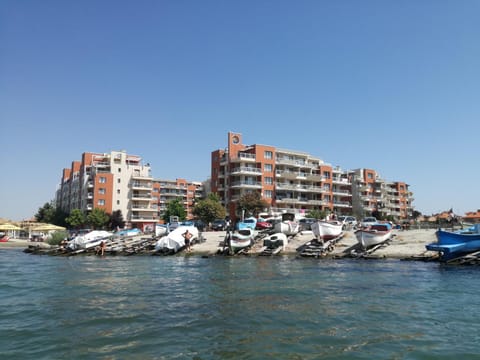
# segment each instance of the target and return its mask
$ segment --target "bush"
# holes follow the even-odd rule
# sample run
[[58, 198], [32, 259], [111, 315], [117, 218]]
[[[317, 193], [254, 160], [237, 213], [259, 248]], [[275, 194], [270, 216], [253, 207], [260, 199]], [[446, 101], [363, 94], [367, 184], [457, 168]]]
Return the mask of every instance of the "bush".
[[51, 245], [59, 245], [61, 241], [67, 238], [68, 238], [68, 232], [66, 231], [57, 231], [53, 233], [52, 233], [50, 237], [48, 237], [47, 243]]

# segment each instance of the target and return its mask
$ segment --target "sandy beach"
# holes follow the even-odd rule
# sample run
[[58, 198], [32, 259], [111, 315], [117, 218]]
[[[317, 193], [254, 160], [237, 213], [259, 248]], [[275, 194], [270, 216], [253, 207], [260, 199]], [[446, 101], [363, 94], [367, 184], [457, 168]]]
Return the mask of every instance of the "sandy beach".
[[[394, 258], [398, 259], [433, 256], [438, 255], [434, 252], [427, 251], [425, 245], [436, 241], [435, 233], [436, 229], [429, 229], [427, 230], [394, 230], [392, 239], [389, 245], [374, 252], [370, 257], [373, 258]], [[225, 231], [212, 231], [201, 233], [205, 241], [194, 244], [190, 253], [185, 253], [185, 256], [193, 256], [197, 255], [206, 256], [216, 255], [218, 251], [221, 247], [226, 234]], [[338, 241], [333, 251], [326, 256], [329, 257], [341, 257], [348, 256], [351, 250], [357, 246], [357, 242], [353, 231], [345, 231], [342, 239]], [[295, 255], [298, 253], [297, 249], [306, 243], [314, 239], [314, 237], [310, 230], [298, 234], [292, 238], [281, 255]], [[8, 242], [0, 243], [0, 249], [11, 249], [28, 248], [30, 245], [42, 247], [48, 247], [48, 244], [18, 239], [10, 239]], [[260, 253], [263, 245], [263, 241], [258, 241], [249, 252], [250, 255], [255, 255]]]

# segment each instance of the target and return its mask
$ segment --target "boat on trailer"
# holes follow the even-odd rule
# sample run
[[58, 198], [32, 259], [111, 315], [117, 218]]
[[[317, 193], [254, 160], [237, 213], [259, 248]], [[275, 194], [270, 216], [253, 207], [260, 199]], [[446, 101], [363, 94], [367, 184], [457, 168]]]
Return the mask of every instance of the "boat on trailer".
[[311, 229], [317, 241], [323, 241], [333, 239], [337, 237], [342, 233], [343, 229], [343, 222], [333, 220], [333, 221], [318, 220], [311, 224]]
[[448, 260], [468, 254], [480, 250], [480, 224], [476, 224], [473, 226], [465, 229], [454, 231], [447, 231], [439, 228], [436, 233], [437, 242], [426, 245], [427, 250], [439, 252], [442, 260]]
[[237, 230], [229, 233], [228, 232], [226, 241], [228, 242], [228, 246], [230, 251], [230, 253], [234, 254], [251, 247], [254, 243], [256, 235], [258, 234], [256, 230], [249, 228]]
[[274, 232], [277, 233], [282, 233], [288, 236], [294, 236], [298, 233], [300, 232], [300, 224], [295, 218], [295, 214], [291, 213], [284, 213], [283, 212], [281, 221], [276, 223], [274, 226]]
[[360, 229], [355, 232], [356, 238], [358, 242], [362, 247], [363, 249], [367, 249], [373, 246], [383, 243], [388, 240], [392, 237], [392, 227], [390, 223], [376, 223], [368, 227]]

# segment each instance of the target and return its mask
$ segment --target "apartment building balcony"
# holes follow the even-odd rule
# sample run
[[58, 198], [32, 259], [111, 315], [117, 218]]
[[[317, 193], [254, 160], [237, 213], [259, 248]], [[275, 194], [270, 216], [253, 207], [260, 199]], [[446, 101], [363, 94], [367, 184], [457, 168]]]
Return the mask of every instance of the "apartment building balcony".
[[295, 167], [304, 167], [302, 168], [312, 167], [312, 164], [310, 164], [303, 159], [293, 159], [282, 157], [277, 157], [275, 161], [276, 164], [283, 165], [287, 165]]
[[87, 199], [93, 199], [93, 193], [88, 193], [87, 195]]
[[351, 186], [352, 184], [348, 179], [344, 178], [339, 178], [333, 177], [332, 179], [332, 183], [347, 186]]
[[159, 184], [161, 189], [175, 189], [180, 188], [178, 187], [180, 186], [175, 183], [161, 183]]
[[137, 200], [150, 201], [152, 200], [152, 196], [151, 194], [143, 193], [134, 193], [131, 195], [131, 199], [133, 200]]
[[245, 153], [238, 153], [238, 156], [231, 159], [231, 162], [241, 162], [245, 161], [250, 162], [255, 162], [256, 160], [255, 154]]
[[233, 182], [231, 185], [232, 188], [248, 188], [261, 189], [262, 187], [262, 183], [257, 181], [239, 181], [237, 182]]
[[333, 205], [336, 207], [346, 208], [350, 208], [351, 206], [352, 205], [348, 202], [338, 202], [334, 201]]
[[235, 168], [231, 171], [231, 175], [239, 175], [243, 174], [248, 175], [260, 175], [262, 174], [262, 170], [254, 167], [237, 167], [239, 168]]
[[93, 210], [93, 205], [91, 204], [87, 204], [86, 206], [86, 210]]
[[158, 220], [158, 216], [138, 214], [133, 214], [135, 215], [131, 215], [129, 219], [130, 222], [141, 222], [152, 221], [156, 221]]
[[279, 177], [289, 180], [294, 180], [299, 179], [306, 180], [307, 178], [307, 174], [302, 172], [295, 172], [286, 170], [282, 171], [283, 170], [277, 170], [276, 172], [276, 176]]
[[343, 190], [334, 189], [332, 192], [333, 195], [344, 196], [352, 196], [351, 192]]
[[308, 203], [310, 205], [322, 206], [326, 206], [330, 205], [330, 203], [329, 201], [321, 200], [309, 200]]
[[153, 207], [148, 205], [142, 204], [132, 204], [130, 208], [133, 211], [139, 211], [152, 212], [156, 212], [158, 211], [158, 207]]
[[99, 168], [105, 168], [110, 167], [110, 162], [97, 162], [93, 164], [94, 167]]
[[319, 182], [327, 180], [327, 178], [319, 174], [307, 174], [306, 177], [307, 180], [310, 181], [315, 181]]
[[152, 184], [153, 183], [149, 182], [133, 181], [131, 184], [132, 189], [152, 189]]
[[87, 187], [90, 188], [94, 187], [94, 185], [93, 181], [88, 181], [87, 183]]
[[324, 188], [315, 186], [308, 185], [294, 184], [290, 184], [276, 183], [276, 187], [275, 185], [276, 190], [290, 190], [302, 192], [308, 192], [321, 193], [325, 192]]
[[276, 201], [276, 203], [292, 204], [296, 204], [302, 202], [295, 198], [278, 198], [274, 200]]

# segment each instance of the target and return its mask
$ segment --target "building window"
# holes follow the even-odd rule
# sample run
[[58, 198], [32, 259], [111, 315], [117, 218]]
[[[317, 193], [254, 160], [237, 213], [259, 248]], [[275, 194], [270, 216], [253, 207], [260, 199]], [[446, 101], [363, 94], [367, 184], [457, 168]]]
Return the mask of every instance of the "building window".
[[100, 183], [106, 183], [106, 177], [100, 177], [99, 182]]
[[117, 189], [117, 194], [120, 194], [120, 189]]
[[270, 199], [272, 198], [272, 191], [270, 190], [265, 190], [264, 193], [264, 197]]
[[99, 189], [98, 193], [102, 195], [104, 195], [106, 193], [106, 189], [104, 188], [99, 188]]
[[265, 177], [264, 180], [265, 184], [270, 185], [274, 184], [273, 183], [273, 178], [271, 177]]
[[105, 204], [105, 200], [103, 199], [99, 199], [97, 204], [100, 206], [104, 206]]
[[119, 174], [121, 172], [121, 168], [119, 166], [118, 170]]
[[272, 164], [264, 164], [264, 171], [267, 172], [272, 172]]
[[367, 175], [368, 179], [373, 179], [373, 173], [368, 173]]
[[120, 200], [117, 200], [117, 205], [120, 205]]
[[120, 183], [121, 181], [120, 177], [118, 180], [117, 178], [117, 183]]
[[272, 159], [273, 155], [274, 154], [270, 151], [265, 151], [264, 156], [265, 159]]

